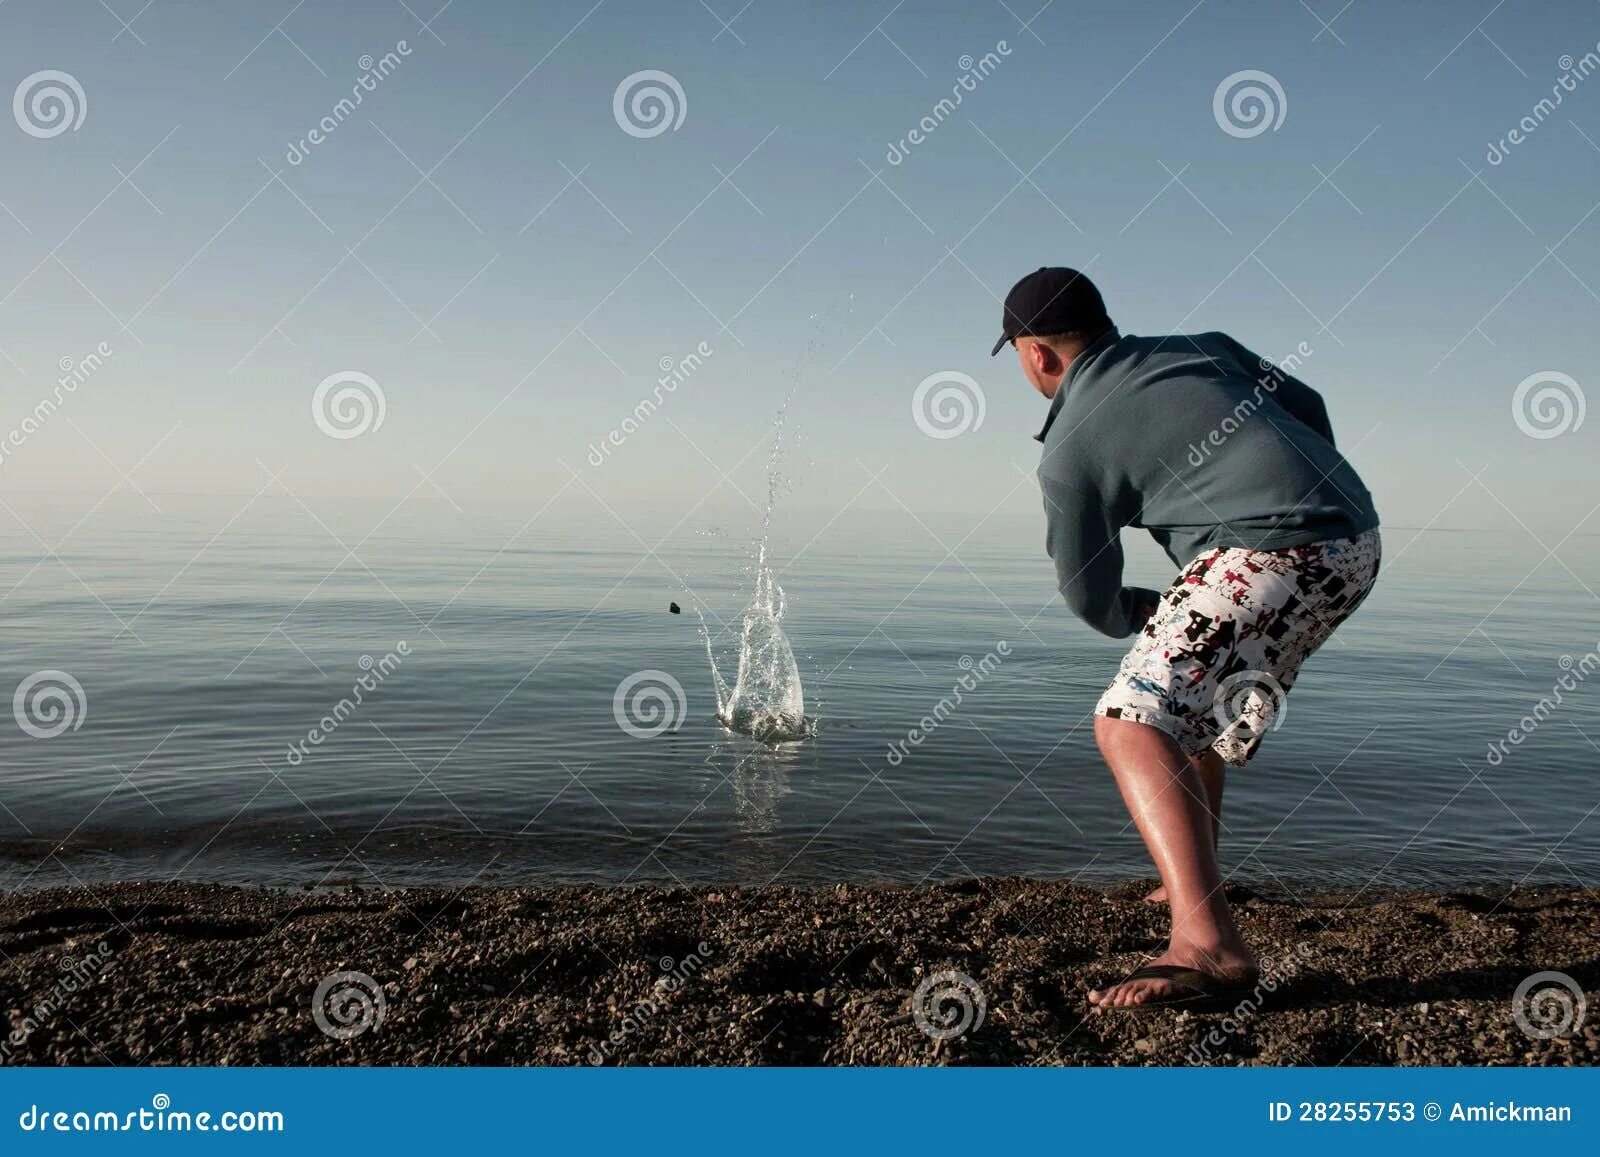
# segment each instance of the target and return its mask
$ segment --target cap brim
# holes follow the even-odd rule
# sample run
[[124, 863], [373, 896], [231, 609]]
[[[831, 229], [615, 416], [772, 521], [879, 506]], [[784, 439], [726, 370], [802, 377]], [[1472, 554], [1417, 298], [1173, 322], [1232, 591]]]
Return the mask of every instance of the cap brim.
[[991, 357], [996, 356], [1004, 346], [1013, 340], [1012, 336], [1003, 333], [991, 351]]

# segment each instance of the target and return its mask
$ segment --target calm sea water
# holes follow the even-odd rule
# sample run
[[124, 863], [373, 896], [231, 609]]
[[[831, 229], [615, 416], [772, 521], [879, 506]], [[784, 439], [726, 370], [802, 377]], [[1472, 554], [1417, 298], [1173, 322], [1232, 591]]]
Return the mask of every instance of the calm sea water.
[[[6, 717], [0, 778], [0, 886], [158, 877], [256, 883], [905, 881], [1011, 873], [1108, 881], [1150, 872], [1093, 746], [1089, 713], [1123, 649], [1074, 623], [1057, 600], [1035, 520], [957, 517], [920, 524], [884, 515], [777, 519], [774, 550], [815, 737], [774, 750], [719, 727], [694, 605], [700, 601], [715, 632], [733, 623], [748, 591], [746, 527], [719, 533], [692, 519], [653, 554], [609, 517], [525, 526], [530, 510], [394, 519], [367, 538], [375, 518], [323, 525], [286, 497], [206, 505], [161, 498], [161, 512], [119, 501], [95, 512], [34, 510], [17, 500], [0, 538], [5, 692], [39, 672], [66, 672], [83, 689], [75, 727], [41, 738]], [[1596, 883], [1600, 873], [1600, 672], [1493, 764], [1487, 754], [1600, 638], [1595, 599], [1578, 576], [1600, 576], [1600, 538], [1569, 538], [1552, 559], [1526, 535], [1388, 529], [1385, 572], [1371, 601], [1305, 669], [1283, 722], [1250, 769], [1229, 779], [1223, 857], [1237, 878], [1263, 885], [1446, 886], [1494, 880]], [[619, 727], [613, 698], [621, 682], [650, 669], [682, 685], [685, 708], [674, 731], [642, 738]], [[953, 713], [899, 760], [888, 755], [986, 654], [1000, 659]], [[1172, 569], [1152, 548], [1132, 555], [1133, 577], [1158, 586]], [[348, 716], [331, 717], [370, 662], [383, 677]]]

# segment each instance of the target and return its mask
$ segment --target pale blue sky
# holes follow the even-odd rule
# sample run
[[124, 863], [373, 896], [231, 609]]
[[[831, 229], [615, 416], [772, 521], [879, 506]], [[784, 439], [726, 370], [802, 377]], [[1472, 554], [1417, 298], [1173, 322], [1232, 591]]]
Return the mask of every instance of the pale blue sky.
[[[1512, 420], [1512, 392], [1531, 373], [1561, 371], [1594, 395], [1600, 247], [1600, 77], [1583, 80], [1496, 166], [1484, 156], [1600, 38], [1600, 8], [1591, 3], [1142, 3], [932, 2], [785, 5], [769, 0], [581, 0], [535, 5], [462, 0], [371, 0], [334, 4], [15, 0], [0, 5], [0, 96], [46, 68], [71, 74], [87, 101], [80, 127], [43, 138], [0, 116], [0, 433], [16, 428], [53, 385], [59, 363], [109, 343], [108, 362], [0, 464], [0, 491], [106, 492], [126, 471], [142, 490], [254, 494], [273, 472], [295, 493], [404, 496], [427, 474], [452, 501], [588, 499], [686, 512], [728, 471], [755, 494], [773, 412], [800, 372], [795, 502], [805, 506], [1015, 513], [1036, 509], [1034, 432], [1043, 412], [1008, 356], [987, 358], [1008, 284], [1041, 262], [1087, 266], [1126, 332], [1223, 329], [1271, 357], [1309, 345], [1301, 374], [1325, 393], [1338, 433], [1392, 525], [1512, 526], [1514, 517], [1559, 538], [1588, 516], [1600, 416], [1554, 439], [1527, 437]], [[316, 384], [343, 369], [371, 375], [387, 399], [382, 427], [348, 441], [326, 437], [310, 418]], [[972, 375], [987, 399], [982, 427], [945, 441], [924, 436], [910, 415], [917, 383], [945, 369]], [[612, 114], [620, 81], [645, 68], [671, 73], [686, 95], [682, 125], [647, 139], [624, 133]], [[1251, 138], [1228, 135], [1212, 115], [1217, 85], [1246, 68], [1271, 73], [1285, 93], [1282, 124]], [[661, 358], [683, 358], [703, 340], [716, 352], [599, 468], [587, 451], [651, 392]], [[404, 40], [410, 55], [299, 165], [285, 153], [353, 88], [363, 54], [380, 56]], [[1000, 65], [898, 166], [884, 156], [956, 83], [962, 60], [1004, 43]]]

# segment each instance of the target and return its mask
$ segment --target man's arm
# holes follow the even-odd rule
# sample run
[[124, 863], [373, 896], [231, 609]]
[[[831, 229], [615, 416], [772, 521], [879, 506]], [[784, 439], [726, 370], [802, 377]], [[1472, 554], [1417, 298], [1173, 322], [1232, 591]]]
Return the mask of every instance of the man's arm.
[[1117, 524], [1099, 498], [1071, 485], [1041, 474], [1040, 480], [1047, 520], [1046, 548], [1057, 568], [1059, 589], [1073, 612], [1099, 632], [1115, 638], [1126, 637], [1140, 627], [1161, 596], [1147, 588], [1125, 587], [1122, 583], [1123, 556]]

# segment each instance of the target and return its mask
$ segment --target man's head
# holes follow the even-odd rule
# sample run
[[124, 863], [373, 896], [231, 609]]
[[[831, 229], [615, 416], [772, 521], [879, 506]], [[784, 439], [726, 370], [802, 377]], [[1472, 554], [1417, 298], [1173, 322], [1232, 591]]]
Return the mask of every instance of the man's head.
[[996, 354], [1009, 342], [1015, 346], [1024, 375], [1044, 397], [1053, 399], [1073, 359], [1088, 345], [1113, 327], [1099, 292], [1086, 275], [1066, 267], [1043, 267], [1019, 280], [1005, 298], [1002, 334], [991, 354]]

